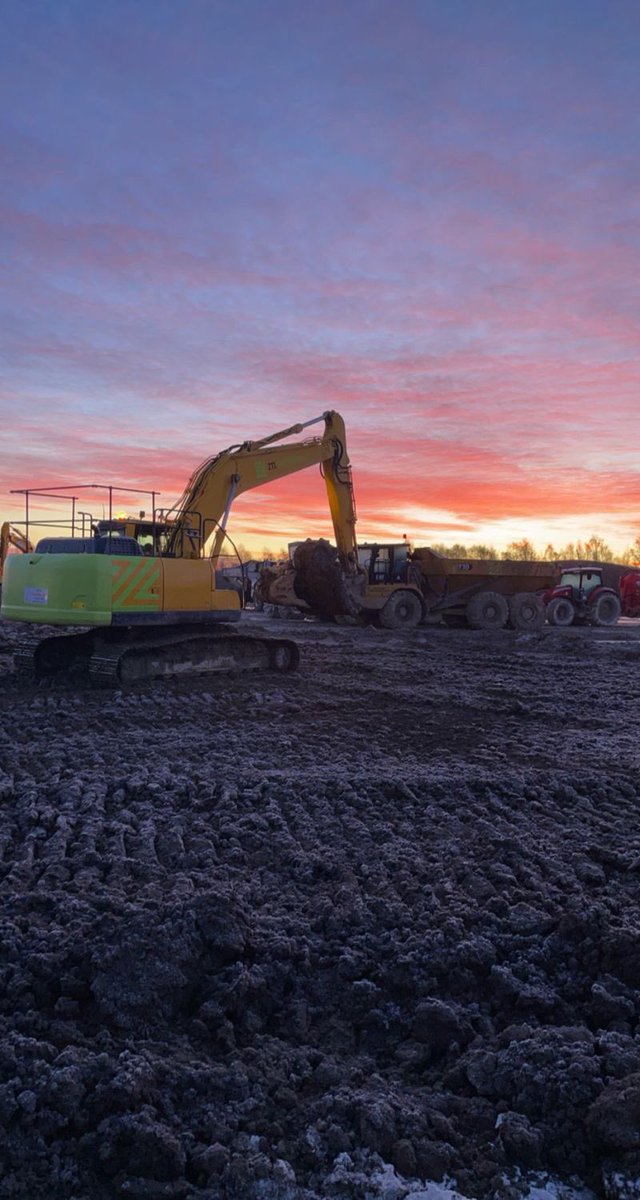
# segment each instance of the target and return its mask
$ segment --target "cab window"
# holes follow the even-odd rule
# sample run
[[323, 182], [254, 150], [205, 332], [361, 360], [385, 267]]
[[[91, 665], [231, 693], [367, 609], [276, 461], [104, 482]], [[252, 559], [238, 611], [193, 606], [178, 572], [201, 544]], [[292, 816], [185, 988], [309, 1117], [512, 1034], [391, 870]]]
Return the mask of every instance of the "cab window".
[[602, 580], [600, 572], [582, 572], [582, 588], [588, 595], [594, 588], [601, 586]]

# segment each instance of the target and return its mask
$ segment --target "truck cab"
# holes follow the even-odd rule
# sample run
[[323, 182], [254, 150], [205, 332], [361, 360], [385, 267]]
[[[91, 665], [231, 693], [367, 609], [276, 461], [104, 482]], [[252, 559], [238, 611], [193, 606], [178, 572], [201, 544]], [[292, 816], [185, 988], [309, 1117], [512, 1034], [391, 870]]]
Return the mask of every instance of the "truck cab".
[[361, 543], [358, 548], [358, 558], [359, 564], [367, 573], [369, 585], [403, 583], [407, 582], [411, 547], [407, 541], [400, 543]]

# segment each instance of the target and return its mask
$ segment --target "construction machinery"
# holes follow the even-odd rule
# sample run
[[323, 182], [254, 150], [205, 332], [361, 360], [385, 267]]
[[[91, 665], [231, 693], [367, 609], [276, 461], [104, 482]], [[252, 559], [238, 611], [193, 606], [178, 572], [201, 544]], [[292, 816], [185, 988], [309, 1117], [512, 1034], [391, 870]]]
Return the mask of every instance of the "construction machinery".
[[263, 571], [258, 590], [259, 601], [285, 606], [294, 605], [308, 609], [320, 616], [338, 618], [356, 615], [362, 620], [373, 620], [387, 628], [412, 628], [425, 621], [482, 629], [498, 629], [508, 626], [523, 631], [532, 631], [542, 628], [545, 620], [544, 594], [557, 582], [558, 569], [552, 562], [458, 559], [448, 558], [427, 547], [413, 549], [406, 539], [399, 543], [362, 543], [355, 549], [361, 573], [347, 588], [350, 604], [339, 608], [339, 600], [345, 596], [335, 586], [336, 561], [326, 543], [296, 543], [288, 566]]
[[631, 568], [627, 565], [608, 563], [574, 563], [563, 568], [558, 584], [545, 594], [546, 616], [549, 624], [560, 627], [589, 624], [599, 627], [613, 626], [621, 616], [640, 618], [640, 568]]
[[544, 595], [558, 580], [558, 568], [554, 562], [546, 561], [447, 558], [428, 547], [414, 549], [411, 555], [411, 568], [420, 583], [429, 617], [439, 618], [449, 626], [466, 626], [476, 629], [498, 629], [508, 626], [524, 632], [538, 631], [545, 623]]
[[[408, 546], [404, 543], [396, 547], [396, 571], [372, 569], [366, 556], [371, 548], [354, 544], [348, 559], [349, 570], [345, 570], [344, 554], [324, 539], [296, 542], [289, 562], [262, 570], [254, 595], [260, 607], [265, 604], [298, 608], [311, 612], [322, 619], [338, 621], [353, 620], [368, 621], [389, 629], [408, 629], [417, 627], [424, 618], [426, 608], [418, 580], [399, 564], [403, 552], [406, 560]], [[375, 550], [388, 551], [392, 548], [375, 546]]]
[[[333, 411], [258, 440], [234, 445], [203, 462], [194, 473], [176, 507], [160, 516], [153, 507], [150, 554], [144, 554], [140, 530], [115, 529], [112, 515], [106, 527], [92, 522], [91, 536], [44, 539], [34, 551], [7, 560], [1, 610], [3, 618], [38, 625], [66, 627], [62, 633], [36, 631], [20, 656], [39, 678], [53, 674], [85, 676], [98, 682], [113, 683], [223, 669], [294, 669], [298, 662], [297, 644], [287, 639], [241, 635], [232, 627], [241, 617], [241, 602], [235, 589], [221, 586], [215, 569], [226, 535], [231, 506], [239, 494], [317, 464], [324, 478], [340, 559], [339, 605], [350, 605], [347, 583], [361, 575], [355, 551], [355, 507], [343, 419]], [[321, 435], [288, 441], [318, 422], [325, 426]]]
[[7, 521], [0, 526], [0, 590], [2, 585], [4, 566], [7, 556], [13, 553], [29, 553], [34, 550], [28, 536], [20, 529]]

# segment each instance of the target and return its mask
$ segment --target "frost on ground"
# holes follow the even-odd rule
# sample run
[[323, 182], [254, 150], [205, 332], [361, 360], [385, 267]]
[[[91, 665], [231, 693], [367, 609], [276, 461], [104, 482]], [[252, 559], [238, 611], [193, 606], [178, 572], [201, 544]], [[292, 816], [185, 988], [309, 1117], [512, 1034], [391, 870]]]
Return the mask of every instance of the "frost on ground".
[[640, 892], [637, 660], [640, 644], [636, 627], [529, 637], [425, 629], [406, 635], [297, 621], [286, 632], [300, 642], [302, 666], [295, 676], [218, 677], [116, 693], [29, 686], [10, 669], [18, 627], [0, 626], [0, 939], [0, 1197], [99, 1200], [121, 1196], [199, 1200], [454, 1200], [461, 1196], [569, 1200], [595, 1195], [615, 1200], [640, 1196]]

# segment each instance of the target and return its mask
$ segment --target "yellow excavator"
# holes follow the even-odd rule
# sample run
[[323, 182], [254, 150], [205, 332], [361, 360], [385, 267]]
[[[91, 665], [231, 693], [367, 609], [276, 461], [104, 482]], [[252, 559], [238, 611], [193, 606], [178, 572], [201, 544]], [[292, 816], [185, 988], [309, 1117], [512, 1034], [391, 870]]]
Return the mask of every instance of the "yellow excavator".
[[[6, 559], [1, 614], [5, 619], [39, 625], [66, 627], [58, 635], [35, 629], [19, 654], [20, 664], [41, 678], [58, 673], [112, 684], [225, 669], [295, 669], [299, 649], [292, 640], [239, 634], [232, 627], [241, 617], [240, 599], [234, 589], [218, 585], [215, 566], [226, 536], [231, 506], [239, 494], [319, 463], [324, 480], [340, 559], [340, 587], [363, 575], [356, 559], [355, 508], [343, 418], [330, 410], [319, 417], [260, 439], [235, 445], [206, 460], [195, 471], [175, 508], [151, 522], [164, 533], [143, 548], [138, 539], [96, 523], [92, 537], [42, 539], [33, 551]], [[325, 425], [321, 435], [288, 441], [320, 421]]]

